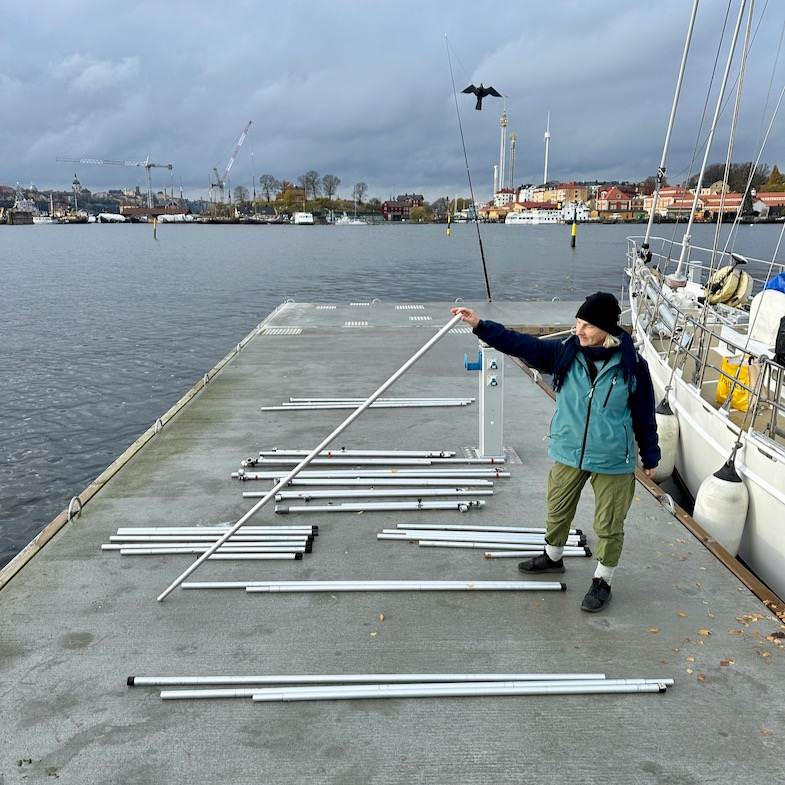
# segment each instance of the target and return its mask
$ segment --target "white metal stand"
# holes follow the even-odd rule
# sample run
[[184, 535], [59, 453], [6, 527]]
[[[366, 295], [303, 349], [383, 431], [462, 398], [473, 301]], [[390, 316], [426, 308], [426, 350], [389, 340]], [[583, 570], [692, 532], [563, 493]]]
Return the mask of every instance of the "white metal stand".
[[484, 458], [504, 459], [503, 434], [503, 401], [504, 357], [503, 353], [480, 342], [477, 362], [470, 362], [465, 358], [465, 369], [479, 371], [479, 444], [478, 455]]

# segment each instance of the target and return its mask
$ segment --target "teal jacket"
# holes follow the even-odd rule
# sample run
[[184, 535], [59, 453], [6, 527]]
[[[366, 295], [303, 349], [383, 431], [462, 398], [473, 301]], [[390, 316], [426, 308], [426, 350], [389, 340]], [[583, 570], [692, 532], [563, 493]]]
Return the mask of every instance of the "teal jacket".
[[636, 443], [644, 468], [656, 468], [661, 456], [658, 443], [653, 386], [646, 362], [635, 350], [629, 335], [620, 332], [621, 348], [610, 355], [592, 382], [587, 359], [574, 336], [563, 340], [542, 340], [510, 330], [495, 322], [484, 320], [473, 330], [483, 341], [508, 354], [519, 357], [540, 370], [553, 375], [557, 404], [550, 428], [549, 454], [555, 461], [591, 472], [607, 474], [624, 474], [634, 472], [637, 460]]

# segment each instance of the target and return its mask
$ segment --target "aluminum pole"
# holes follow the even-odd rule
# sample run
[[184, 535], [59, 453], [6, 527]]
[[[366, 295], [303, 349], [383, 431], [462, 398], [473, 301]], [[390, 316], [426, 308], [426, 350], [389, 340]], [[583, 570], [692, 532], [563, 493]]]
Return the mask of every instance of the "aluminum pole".
[[[276, 494], [275, 500], [280, 501], [292, 499], [306, 500], [317, 499], [325, 499], [397, 497], [456, 497], [478, 495], [493, 495], [493, 489], [478, 489], [463, 487], [446, 487], [442, 488], [376, 488], [341, 490], [282, 491]], [[249, 496], [245, 492], [242, 497]]]
[[362, 486], [370, 488], [398, 486], [411, 486], [416, 483], [420, 487], [464, 487], [468, 486], [485, 487], [493, 487], [494, 484], [492, 480], [468, 478], [462, 484], [459, 478], [424, 479], [412, 478], [379, 478], [313, 479], [308, 478], [304, 479], [296, 478], [288, 483], [289, 487], [309, 486], [314, 487], [332, 487], [347, 486], [351, 487]]
[[[377, 457], [422, 458], [445, 457], [452, 457], [456, 455], [455, 451], [441, 450], [437, 451], [429, 450], [372, 450], [338, 448], [336, 449], [322, 451], [321, 456], [332, 457], [344, 456]], [[304, 456], [308, 454], [307, 450], [274, 448], [269, 450], [262, 450], [258, 453], [260, 457], [271, 456]]]
[[554, 581], [440, 581], [406, 580], [370, 580], [368, 581], [308, 581], [302, 582], [292, 581], [260, 583], [246, 587], [246, 593], [287, 593], [338, 592], [436, 591], [566, 591], [566, 584]]
[[[429, 530], [485, 532], [500, 532], [534, 534], [540, 534], [544, 535], [546, 531], [544, 527], [524, 527], [502, 526], [455, 524], [443, 524], [399, 523], [396, 528], [404, 530]], [[583, 531], [576, 529], [570, 529], [567, 535], [580, 535]]]
[[204, 562], [227, 540], [238, 530], [260, 509], [266, 504], [292, 479], [357, 418], [398, 379], [462, 319], [457, 315], [451, 319], [428, 341], [336, 428], [315, 447], [309, 455], [304, 458], [258, 502], [233, 525], [231, 529], [218, 540], [211, 549], [201, 556], [180, 575], [157, 597], [157, 601], [162, 601]]
[[473, 697], [477, 696], [534, 695], [622, 694], [639, 693], [662, 693], [668, 689], [664, 683], [657, 682], [641, 684], [609, 684], [599, 681], [591, 684], [562, 684], [550, 686], [529, 685], [525, 686], [507, 686], [503, 683], [490, 683], [472, 686], [466, 685], [455, 686], [448, 690], [441, 689], [436, 685], [425, 685], [416, 689], [408, 689], [395, 685], [389, 685], [389, 689], [383, 689], [386, 685], [379, 685], [363, 688], [348, 688], [343, 692], [321, 693], [315, 688], [292, 688], [288, 691], [271, 693], [257, 692], [253, 697], [253, 702], [316, 700], [434, 697]]
[[367, 512], [376, 511], [453, 510], [465, 513], [472, 508], [478, 508], [486, 505], [484, 500], [467, 499], [462, 501], [437, 501], [391, 502], [347, 503], [332, 505], [295, 505], [284, 508], [275, 507], [275, 512], [279, 514], [316, 512]]
[[408, 683], [425, 682], [429, 683], [448, 682], [527, 681], [590, 681], [607, 679], [605, 673], [585, 674], [574, 673], [552, 674], [514, 673], [481, 673], [473, 674], [429, 673], [425, 674], [411, 673], [383, 673], [379, 674], [305, 674], [242, 676], [130, 676], [127, 680], [127, 686], [197, 686], [291, 684], [322, 684]]
[[293, 591], [335, 592], [340, 591], [390, 591], [395, 590], [406, 591], [566, 591], [566, 584], [556, 581], [321, 581], [287, 582], [233, 581], [212, 581], [182, 583], [183, 589], [233, 589], [256, 590], [264, 592]]
[[[530, 558], [541, 554], [543, 550], [535, 551], [496, 550], [489, 550], [484, 553], [484, 558], [488, 559], [503, 558]], [[563, 557], [587, 557], [591, 556], [591, 552], [589, 548], [585, 548], [575, 552], [565, 549]], [[498, 544], [494, 544], [489, 547], [495, 548], [499, 548]]]
[[[511, 476], [509, 470], [490, 468], [474, 468], [468, 467], [464, 469], [352, 469], [318, 470], [305, 471], [301, 473], [301, 478], [316, 479], [329, 479], [352, 478], [358, 479], [383, 478], [464, 478], [469, 477], [492, 478], [507, 478]], [[232, 477], [253, 480], [272, 480], [277, 481], [284, 477], [285, 470], [254, 472], [243, 471], [232, 473]]]

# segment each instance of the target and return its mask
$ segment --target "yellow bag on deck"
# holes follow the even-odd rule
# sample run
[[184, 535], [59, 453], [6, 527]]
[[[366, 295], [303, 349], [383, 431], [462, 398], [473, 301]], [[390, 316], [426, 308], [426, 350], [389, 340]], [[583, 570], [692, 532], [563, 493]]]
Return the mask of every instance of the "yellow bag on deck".
[[[750, 372], [748, 367], [732, 361], [723, 357], [721, 365], [722, 372], [728, 376], [721, 375], [718, 381], [716, 400], [718, 405], [723, 404], [727, 399], [733, 384], [734, 379], [748, 387], [750, 386]], [[744, 412], [748, 411], [749, 403], [749, 391], [738, 384], [734, 387], [731, 402], [731, 408]]]

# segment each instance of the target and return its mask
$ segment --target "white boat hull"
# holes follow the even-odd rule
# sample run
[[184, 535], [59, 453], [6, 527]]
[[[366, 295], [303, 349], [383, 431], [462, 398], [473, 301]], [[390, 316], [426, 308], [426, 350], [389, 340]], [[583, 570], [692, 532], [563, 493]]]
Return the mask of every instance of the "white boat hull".
[[[780, 597], [785, 596], [785, 470], [785, 455], [778, 455], [778, 448], [765, 438], [753, 432], [741, 434], [741, 447], [737, 453], [736, 468], [749, 491], [749, 505], [738, 556]], [[676, 470], [694, 498], [704, 479], [715, 472], [729, 458], [738, 433], [729, 427], [727, 416], [702, 399], [696, 387], [686, 382], [677, 370], [673, 380], [669, 400], [672, 408], [679, 419], [680, 435], [676, 458]], [[635, 337], [642, 342], [640, 352], [648, 362], [657, 400], [661, 400], [672, 371], [640, 328]], [[633, 324], [638, 322], [633, 298]]]

